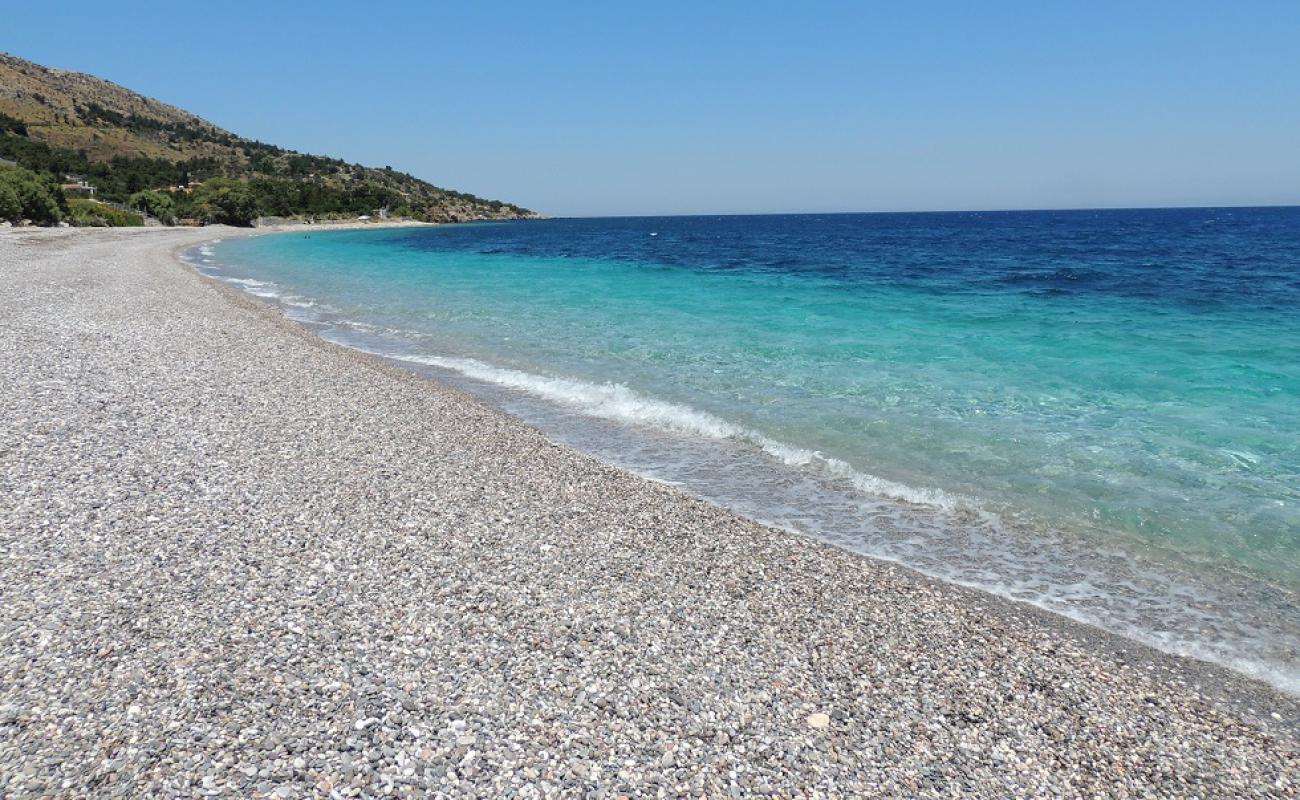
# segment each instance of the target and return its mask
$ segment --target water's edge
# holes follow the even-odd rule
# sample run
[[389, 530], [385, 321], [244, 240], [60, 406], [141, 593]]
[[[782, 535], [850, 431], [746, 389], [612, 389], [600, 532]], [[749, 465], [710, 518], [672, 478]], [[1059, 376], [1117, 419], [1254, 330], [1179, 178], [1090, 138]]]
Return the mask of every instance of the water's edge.
[[[790, 470], [815, 460], [778, 442], [741, 436], [723, 426], [715, 436], [698, 437], [699, 430], [642, 429], [617, 412], [617, 403], [631, 402], [643, 409], [659, 402], [651, 398], [620, 395], [603, 398], [610, 408], [591, 407], [591, 396], [574, 397], [578, 389], [554, 378], [507, 370], [467, 359], [410, 352], [313, 314], [308, 304], [289, 302], [262, 284], [215, 270], [210, 242], [187, 249], [181, 259], [199, 273], [274, 305], [289, 319], [314, 331], [323, 340], [382, 358], [415, 373], [459, 389], [540, 430], [546, 437], [643, 477], [682, 488], [690, 494], [767, 525], [820, 540], [861, 555], [898, 564], [933, 579], [973, 589], [1030, 606], [1170, 654], [1221, 665], [1300, 697], [1300, 669], [1284, 657], [1268, 658], [1230, 638], [1214, 643], [1199, 642], [1161, 628], [1157, 619], [1107, 617], [1108, 610], [1088, 608], [1095, 600], [1086, 570], [1081, 565], [1077, 598], [1062, 597], [1029, 584], [1006, 581], [1026, 552], [996, 538], [1006, 533], [959, 509], [951, 509], [944, 522], [962, 525], [974, 548], [1001, 555], [1003, 561], [973, 569], [926, 561], [925, 524], [899, 527], [899, 506], [927, 499], [902, 496], [885, 484], [866, 485], [834, 464], [816, 464], [822, 473], [809, 479]], [[1156, 591], [1153, 580], [1188, 611], [1187, 624], [1193, 625], [1204, 599], [1175, 575], [1156, 576], [1143, 565], [1121, 564], [1130, 554], [1114, 553], [1111, 560], [1148, 591]], [[823, 528], [794, 499], [806, 502], [811, 493], [823, 506], [843, 508], [845, 503], [860, 503], [864, 493], [876, 496], [879, 508], [854, 507], [866, 527], [841, 536]], [[1239, 638], [1285, 634], [1285, 627], [1270, 630], [1268, 619], [1257, 619], [1258, 631], [1248, 621]], [[1294, 598], [1275, 597], [1265, 604], [1294, 608]], [[691, 449], [690, 470], [683, 470], [682, 449]], [[1240, 592], [1255, 591], [1243, 581]], [[624, 387], [605, 387], [615, 395]], [[725, 421], [704, 420], [709, 425]]]

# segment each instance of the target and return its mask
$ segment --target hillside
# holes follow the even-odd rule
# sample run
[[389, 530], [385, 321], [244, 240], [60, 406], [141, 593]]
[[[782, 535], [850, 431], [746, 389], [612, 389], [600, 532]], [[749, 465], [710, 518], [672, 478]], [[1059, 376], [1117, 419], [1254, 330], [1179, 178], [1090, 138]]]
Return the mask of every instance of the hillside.
[[212, 219], [212, 203], [202, 207], [194, 197], [197, 187], [212, 183], [209, 195], [238, 196], [240, 214], [323, 217], [373, 214], [385, 208], [394, 214], [438, 222], [525, 218], [537, 215], [515, 205], [442, 188], [393, 169], [367, 167], [331, 158], [299, 153], [238, 136], [188, 112], [91, 75], [49, 68], [0, 52], [0, 157], [39, 174], [56, 176], [60, 182], [74, 174], [95, 187], [95, 198], [135, 205], [131, 198], [147, 190], [162, 194], [178, 218], [194, 213]]

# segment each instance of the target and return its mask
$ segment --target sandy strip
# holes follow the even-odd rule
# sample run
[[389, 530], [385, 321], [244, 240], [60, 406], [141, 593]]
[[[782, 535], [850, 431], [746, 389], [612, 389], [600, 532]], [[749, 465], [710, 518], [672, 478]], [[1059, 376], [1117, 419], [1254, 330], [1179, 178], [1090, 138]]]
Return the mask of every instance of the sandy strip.
[[540, 433], [455, 391], [321, 341], [269, 308], [201, 277], [173, 260], [176, 247], [216, 236], [212, 230], [10, 230], [0, 233], [0, 796], [33, 796], [612, 796], [1188, 796], [1295, 797], [1300, 790], [1297, 701], [1223, 670], [1166, 656], [1030, 609], [764, 527], [548, 442]]

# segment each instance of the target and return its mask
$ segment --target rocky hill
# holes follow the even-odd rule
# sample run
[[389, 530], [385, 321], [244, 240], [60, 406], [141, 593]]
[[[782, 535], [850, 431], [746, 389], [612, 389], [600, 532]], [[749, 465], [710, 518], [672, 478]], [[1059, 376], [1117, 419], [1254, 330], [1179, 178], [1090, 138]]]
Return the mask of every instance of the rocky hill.
[[438, 222], [525, 218], [538, 216], [515, 205], [441, 188], [388, 167], [374, 168], [292, 151], [238, 136], [195, 115], [94, 76], [41, 66], [0, 52], [0, 157], [39, 173], [85, 177], [102, 198], [123, 203], [144, 189], [173, 193], [182, 207], [190, 186], [214, 179], [234, 180], [253, 196], [258, 214], [282, 216], [341, 216], [387, 209], [393, 213]]

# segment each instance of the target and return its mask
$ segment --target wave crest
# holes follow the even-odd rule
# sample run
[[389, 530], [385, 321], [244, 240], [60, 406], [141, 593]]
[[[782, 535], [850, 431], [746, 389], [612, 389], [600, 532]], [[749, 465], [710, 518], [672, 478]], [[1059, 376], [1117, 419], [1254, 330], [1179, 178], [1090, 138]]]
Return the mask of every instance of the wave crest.
[[587, 415], [622, 423], [656, 427], [663, 430], [718, 440], [728, 439], [747, 442], [787, 465], [815, 469], [832, 478], [850, 481], [859, 491], [885, 499], [924, 506], [951, 513], [975, 513], [982, 517], [987, 514], [974, 500], [935, 489], [910, 486], [860, 472], [847, 462], [816, 451], [787, 444], [708, 412], [642, 395], [620, 383], [593, 383], [493, 366], [474, 359], [436, 356], [380, 353], [389, 358], [451, 370], [471, 378], [569, 406]]

